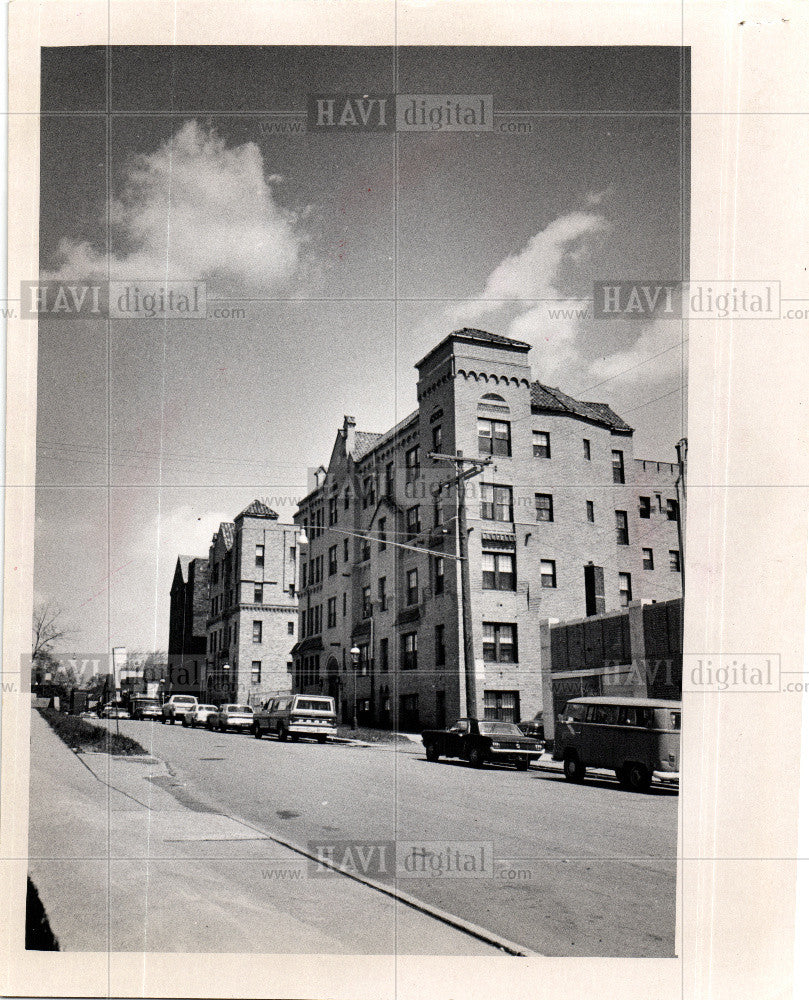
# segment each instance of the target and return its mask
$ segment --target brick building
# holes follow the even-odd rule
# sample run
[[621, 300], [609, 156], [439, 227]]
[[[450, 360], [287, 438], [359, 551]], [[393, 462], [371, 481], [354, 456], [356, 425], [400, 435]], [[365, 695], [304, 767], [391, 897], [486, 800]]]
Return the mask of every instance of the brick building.
[[[631, 428], [605, 404], [580, 401], [532, 379], [528, 344], [478, 330], [463, 329], [449, 335], [418, 363], [417, 409], [385, 434], [358, 431], [353, 418], [345, 417], [328, 462], [313, 491], [301, 502], [295, 521], [306, 529], [309, 544], [302, 556], [299, 642], [295, 648], [295, 690], [333, 693], [349, 718], [355, 701], [360, 721], [413, 729], [443, 724], [462, 714], [518, 720], [542, 708], [540, 621], [597, 615], [639, 599], [660, 600], [682, 596], [675, 464], [634, 459]], [[466, 706], [454, 466], [429, 459], [429, 453], [455, 454], [492, 460], [466, 487], [476, 705]], [[361, 650], [358, 671], [352, 671], [351, 647]]]
[[168, 643], [169, 670], [166, 691], [199, 694], [202, 689], [205, 668], [207, 635], [206, 626], [208, 611], [208, 559], [180, 555], [178, 557], [170, 592], [169, 638]]
[[207, 670], [205, 699], [217, 703], [232, 701], [257, 705], [271, 694], [289, 691], [291, 686], [291, 650], [296, 641], [297, 623], [298, 530], [292, 526], [277, 523], [278, 515], [260, 500], [255, 500], [231, 522], [223, 522], [213, 537], [209, 553], [210, 581], [207, 621]]

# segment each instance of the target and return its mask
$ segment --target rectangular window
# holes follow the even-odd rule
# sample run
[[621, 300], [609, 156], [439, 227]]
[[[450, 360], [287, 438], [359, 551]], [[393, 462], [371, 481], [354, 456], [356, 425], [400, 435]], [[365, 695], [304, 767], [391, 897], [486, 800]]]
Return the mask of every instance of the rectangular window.
[[537, 521], [553, 522], [553, 497], [549, 494], [544, 494], [536, 493], [535, 497], [536, 517]]
[[362, 539], [361, 546], [361, 553], [360, 555], [361, 561], [368, 561], [371, 557], [371, 543], [370, 538], [366, 536]]
[[497, 721], [515, 723], [520, 722], [519, 691], [484, 691], [484, 719], [488, 721]]
[[289, 635], [293, 635], [294, 637], [295, 631], [295, 621], [288, 621], [287, 626], [287, 630]]
[[616, 522], [616, 539], [618, 545], [629, 545], [628, 523], [627, 512], [625, 511], [615, 510]]
[[387, 545], [386, 522], [386, 518], [379, 518], [378, 526], [379, 551], [384, 551]]
[[624, 456], [622, 451], [618, 450], [612, 450], [613, 483], [623, 484], [625, 482], [624, 461]]
[[651, 497], [641, 496], [639, 499], [639, 517], [645, 519], [649, 519], [651, 514]]
[[417, 653], [418, 649], [417, 638], [417, 632], [403, 634], [401, 637], [402, 669], [409, 670], [417, 668]]
[[304, 590], [307, 586], [307, 578], [308, 564], [302, 561], [301, 566], [301, 586]]
[[434, 559], [434, 591], [436, 595], [444, 593], [445, 572], [444, 558], [440, 556], [436, 556]]
[[481, 487], [481, 518], [491, 520], [507, 522], [513, 522], [513, 511], [512, 488], [508, 486], [500, 486], [483, 483]]
[[386, 464], [385, 475], [385, 492], [386, 496], [391, 497], [394, 492], [394, 462], [390, 462]]
[[490, 455], [511, 456], [511, 445], [510, 422], [483, 418], [478, 418], [478, 438], [479, 454]]
[[669, 550], [669, 566], [671, 571], [679, 573], [681, 570], [681, 563], [679, 550]]
[[362, 588], [362, 618], [367, 619], [371, 617], [371, 586], [366, 586]]
[[586, 517], [588, 522], [594, 522], [594, 502], [589, 500], [586, 503]]
[[556, 562], [553, 560], [540, 560], [541, 580], [542, 588], [556, 588], [557, 584], [556, 573]]
[[378, 598], [381, 612], [387, 611], [386, 577], [381, 577], [378, 581]]
[[344, 537], [343, 544], [343, 561], [348, 563], [349, 559], [349, 539]]
[[547, 432], [537, 431], [533, 431], [533, 453], [534, 457], [551, 458], [550, 434]]
[[619, 582], [620, 600], [621, 606], [626, 606], [632, 601], [631, 573], [619, 573]]
[[261, 660], [257, 661], [252, 661], [251, 668], [251, 682], [254, 684], [259, 684], [261, 680]]
[[511, 552], [496, 552], [484, 550], [482, 554], [482, 583], [483, 589], [495, 590], [514, 591], [516, 587], [515, 553]]
[[350, 506], [350, 491], [347, 486], [344, 491], [344, 496], [343, 494], [344, 502], [344, 509], [348, 510]]
[[432, 451], [440, 454], [442, 450], [442, 427], [440, 424], [432, 427]]
[[252, 639], [253, 643], [262, 643], [262, 621], [253, 621], [252, 630]]
[[406, 577], [407, 582], [406, 593], [407, 605], [414, 605], [418, 603], [419, 596], [418, 589], [418, 570], [414, 568], [408, 571]]
[[328, 572], [330, 576], [336, 575], [337, 571], [338, 558], [337, 557], [337, 546], [335, 545], [329, 548], [328, 553]]
[[329, 504], [328, 508], [329, 512], [329, 525], [332, 526], [336, 524], [338, 517], [338, 501], [336, 496], [334, 496], [329, 499]]
[[347, 594], [345, 591], [342, 596], [342, 616], [346, 618], [347, 612]]
[[583, 439], [583, 449], [584, 459], [588, 461], [592, 460], [591, 459], [591, 448], [589, 439]]
[[416, 445], [405, 452], [406, 480], [408, 483], [418, 478], [420, 474], [420, 450], [418, 445]]
[[337, 599], [335, 595], [327, 600], [327, 628], [335, 628], [337, 623]]
[[389, 669], [389, 642], [388, 638], [382, 638], [380, 641], [379, 654], [380, 652], [380, 668], [381, 672], [387, 672]]
[[419, 534], [421, 530], [420, 515], [420, 505], [409, 507], [406, 513], [406, 525], [408, 538], [412, 538]]
[[672, 499], [668, 499], [666, 502], [666, 511], [667, 519], [671, 521], [676, 521], [678, 516], [678, 504], [676, 500]]
[[653, 549], [649, 548], [642, 548], [643, 564], [643, 570], [653, 570], [654, 566]]
[[444, 665], [446, 661], [445, 634], [445, 627], [443, 624], [435, 625], [435, 661], [438, 666]]
[[255, 548], [255, 567], [264, 567], [264, 544], [257, 544]]
[[259, 583], [255, 583], [254, 588], [253, 603], [258, 604], [263, 604], [263, 584]]
[[517, 663], [517, 626], [514, 624], [483, 622], [483, 656], [485, 662]]

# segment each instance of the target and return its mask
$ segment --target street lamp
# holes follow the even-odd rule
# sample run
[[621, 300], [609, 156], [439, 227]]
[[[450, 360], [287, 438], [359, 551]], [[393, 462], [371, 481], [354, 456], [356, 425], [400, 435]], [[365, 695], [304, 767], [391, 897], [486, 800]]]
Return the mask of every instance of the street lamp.
[[357, 730], [357, 715], [356, 708], [357, 702], [356, 698], [357, 672], [361, 654], [361, 650], [355, 645], [350, 649], [350, 653], [352, 661], [353, 686], [352, 709], [352, 729]]
[[230, 687], [229, 674], [230, 666], [228, 663], [224, 663], [222, 667], [224, 674], [224, 684], [225, 700], [227, 701], [230, 696]]

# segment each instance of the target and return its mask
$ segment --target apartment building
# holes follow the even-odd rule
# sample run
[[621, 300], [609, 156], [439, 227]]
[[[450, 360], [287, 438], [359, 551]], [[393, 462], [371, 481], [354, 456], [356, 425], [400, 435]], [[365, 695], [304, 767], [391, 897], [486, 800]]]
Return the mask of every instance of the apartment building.
[[208, 589], [208, 563], [206, 559], [180, 555], [177, 560], [170, 592], [170, 605], [168, 651], [169, 668], [164, 691], [172, 693], [188, 693], [198, 695], [202, 689], [205, 673], [207, 639], [206, 628], [209, 602]]
[[207, 656], [205, 698], [217, 704], [229, 700], [256, 706], [272, 694], [287, 692], [291, 689], [292, 665], [291, 651], [297, 636], [298, 531], [294, 526], [277, 523], [278, 515], [258, 498], [242, 511], [233, 522], [223, 522], [213, 537], [209, 555], [209, 604], [207, 618]]
[[[515, 721], [531, 715], [542, 706], [540, 622], [597, 615], [639, 600], [661, 600], [682, 596], [676, 481], [679, 468], [672, 463], [634, 459], [631, 427], [604, 404], [581, 401], [532, 379], [529, 344], [467, 327], [450, 334], [418, 362], [417, 409], [384, 434], [359, 431], [353, 418], [346, 416], [316, 486], [301, 503], [295, 519], [309, 540], [302, 557], [299, 640], [294, 650], [295, 690], [328, 692], [338, 698], [345, 719], [407, 729], [443, 725], [464, 714]], [[455, 463], [428, 456], [460, 454], [489, 463], [463, 489], [467, 526], [475, 705], [466, 705]], [[360, 651], [356, 670], [351, 650]]]

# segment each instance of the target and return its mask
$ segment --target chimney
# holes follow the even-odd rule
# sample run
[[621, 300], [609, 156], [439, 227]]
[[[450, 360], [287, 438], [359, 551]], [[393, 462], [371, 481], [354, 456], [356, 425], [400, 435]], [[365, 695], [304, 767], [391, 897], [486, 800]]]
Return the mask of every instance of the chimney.
[[343, 429], [345, 445], [345, 453], [347, 457], [352, 454], [355, 446], [355, 437], [356, 419], [352, 416], [345, 415]]

